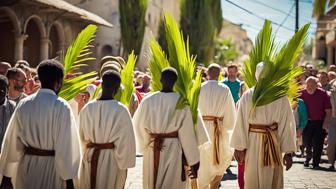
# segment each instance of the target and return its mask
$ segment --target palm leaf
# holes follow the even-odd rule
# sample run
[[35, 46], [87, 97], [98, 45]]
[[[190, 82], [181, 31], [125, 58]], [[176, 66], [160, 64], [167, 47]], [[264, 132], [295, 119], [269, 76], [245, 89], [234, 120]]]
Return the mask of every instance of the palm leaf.
[[[292, 38], [280, 48], [280, 50], [274, 48], [272, 34], [272, 30], [269, 21], [265, 21], [264, 26], [257, 37], [255, 46], [253, 48], [249, 60], [245, 62], [244, 74], [246, 74], [249, 87], [255, 86], [252, 99], [253, 105], [253, 110], [258, 106], [262, 106], [270, 103], [284, 96], [288, 96], [290, 100], [298, 96], [298, 91], [300, 87], [294, 79], [302, 73], [302, 69], [294, 66], [303, 48], [304, 42], [306, 38], [309, 27], [308, 23], [297, 31]], [[260, 74], [258, 82], [256, 81], [255, 74], [256, 65], [260, 62], [264, 62], [264, 68]], [[269, 32], [266, 36], [265, 32]]]
[[151, 91], [159, 91], [162, 89], [162, 85], [160, 81], [161, 77], [161, 73], [163, 69], [169, 66], [169, 63], [165, 54], [158, 42], [153, 39], [151, 40], [150, 40], [149, 44], [151, 51], [151, 57], [149, 63], [149, 68], [151, 75], [152, 79], [151, 80]]
[[90, 50], [93, 46], [89, 44], [93, 41], [94, 35], [98, 27], [94, 25], [89, 25], [80, 32], [76, 38], [68, 48], [65, 57], [62, 57], [62, 61], [64, 64], [64, 69], [65, 75], [72, 74], [77, 76], [69, 79], [65, 79], [63, 85], [59, 94], [58, 95], [66, 100], [70, 100], [76, 96], [80, 92], [84, 90], [87, 86], [89, 84], [96, 80], [96, 72], [92, 72], [84, 74], [78, 71], [83, 67], [87, 66], [87, 62], [91, 60], [95, 60], [95, 58], [89, 56], [92, 54]]
[[126, 106], [128, 106], [130, 103], [132, 95], [135, 89], [133, 79], [133, 73], [136, 61], [136, 57], [134, 53], [134, 51], [132, 51], [131, 54], [128, 55], [128, 59], [126, 64], [122, 71], [121, 72], [121, 82], [123, 86], [123, 90], [121, 93], [120, 99], [115, 98], [118, 100]]

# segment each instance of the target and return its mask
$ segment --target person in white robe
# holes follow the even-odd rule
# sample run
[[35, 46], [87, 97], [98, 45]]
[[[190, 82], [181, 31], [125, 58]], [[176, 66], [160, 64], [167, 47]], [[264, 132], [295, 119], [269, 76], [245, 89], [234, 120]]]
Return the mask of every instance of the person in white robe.
[[143, 189], [184, 189], [188, 184], [183, 166], [187, 165], [191, 167], [190, 178], [197, 178], [197, 171], [199, 167], [200, 155], [198, 146], [208, 142], [208, 136], [203, 124], [196, 125], [196, 131], [192, 119], [190, 108], [186, 107], [180, 110], [176, 110], [176, 105], [180, 94], [173, 92], [173, 87], [177, 79], [177, 73], [175, 69], [171, 68], [167, 68], [162, 71], [161, 82], [164, 88], [159, 92], [154, 92], [143, 99], [133, 118], [138, 148], [143, 155]]
[[80, 150], [78, 133], [74, 118], [68, 103], [57, 95], [62, 85], [64, 75], [63, 67], [57, 60], [46, 60], [39, 64], [37, 71], [42, 87], [38, 92], [24, 99], [20, 102], [11, 119], [7, 130], [5, 136], [0, 157], [0, 174], [4, 175], [1, 185], [3, 187], [10, 185], [10, 177], [16, 174], [16, 180], [13, 184], [15, 189], [50, 189], [73, 188], [73, 184], [72, 180], [78, 173], [80, 158]]
[[217, 64], [212, 64], [208, 67], [207, 74], [209, 80], [202, 84], [199, 99], [199, 109], [203, 117], [203, 120], [211, 140], [211, 145], [204, 145], [204, 148], [201, 148], [201, 156], [199, 176], [199, 188], [201, 189], [206, 188], [217, 189], [220, 182], [225, 171], [230, 165], [232, 158], [232, 153], [229, 142], [229, 136], [228, 131], [233, 129], [235, 118], [235, 105], [229, 88], [222, 83], [218, 82], [218, 78], [220, 73], [221, 67]]
[[132, 119], [127, 107], [122, 104], [113, 98], [120, 86], [120, 74], [115, 71], [106, 71], [102, 77], [102, 96], [97, 100], [91, 101], [84, 107], [80, 113], [80, 122], [79, 129], [81, 144], [83, 151], [79, 177], [80, 189], [91, 189], [95, 188], [100, 189], [106, 188], [123, 189], [125, 184], [127, 173], [127, 169], [135, 166], [135, 159], [136, 155], [135, 151], [135, 138], [133, 128]]
[[[237, 117], [230, 144], [235, 150], [235, 156], [238, 162], [241, 162], [245, 161], [245, 189], [280, 189], [284, 187], [283, 169], [282, 162], [286, 167], [287, 171], [292, 165], [292, 158], [291, 154], [296, 151], [296, 145], [295, 120], [287, 95], [266, 105], [256, 107], [254, 111], [252, 109], [252, 99], [254, 88], [250, 88], [245, 92], [239, 102]], [[257, 65], [256, 78], [258, 78], [263, 67], [263, 63]], [[265, 150], [271, 150], [275, 155], [268, 156]], [[268, 161], [278, 161], [278, 165], [267, 164]], [[269, 144], [274, 143], [274, 145], [266, 145], [266, 140]], [[284, 153], [283, 159], [280, 159]]]

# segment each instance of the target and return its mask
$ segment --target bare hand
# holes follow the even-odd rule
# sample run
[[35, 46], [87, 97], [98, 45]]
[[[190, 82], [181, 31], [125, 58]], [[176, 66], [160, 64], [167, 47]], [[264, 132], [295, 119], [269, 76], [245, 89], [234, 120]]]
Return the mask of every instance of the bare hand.
[[287, 171], [291, 168], [293, 163], [292, 156], [289, 152], [288, 154], [285, 154], [283, 158], [283, 162], [286, 167], [286, 171]]
[[302, 136], [302, 131], [303, 133], [302, 129], [298, 129], [297, 132], [297, 136], [298, 138]]

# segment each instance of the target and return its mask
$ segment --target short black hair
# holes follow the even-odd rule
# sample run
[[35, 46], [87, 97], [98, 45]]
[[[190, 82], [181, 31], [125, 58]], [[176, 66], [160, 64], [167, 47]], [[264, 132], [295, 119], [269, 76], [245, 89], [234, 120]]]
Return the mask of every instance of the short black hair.
[[62, 64], [56, 60], [52, 59], [47, 59], [49, 60], [45, 60], [40, 63], [37, 69], [38, 77], [40, 81], [43, 88], [53, 88], [56, 82], [58, 82], [64, 78], [64, 69]]
[[5, 76], [1, 75], [0, 76], [0, 86], [4, 86], [3, 85], [7, 88], [8, 88], [9, 83], [7, 78]]
[[12, 80], [17, 78], [20, 71], [24, 71], [19, 68], [14, 68], [16, 67], [8, 69], [6, 76], [8, 80]]
[[163, 78], [167, 79], [174, 84], [177, 80], [178, 78], [178, 74], [176, 70], [177, 69], [175, 69], [171, 67], [166, 67], [168, 68], [164, 68], [161, 73], [161, 78]]
[[119, 87], [120, 87], [121, 79], [120, 73], [116, 71], [112, 70], [108, 70], [103, 73], [102, 80], [102, 87], [108, 89], [115, 89]]

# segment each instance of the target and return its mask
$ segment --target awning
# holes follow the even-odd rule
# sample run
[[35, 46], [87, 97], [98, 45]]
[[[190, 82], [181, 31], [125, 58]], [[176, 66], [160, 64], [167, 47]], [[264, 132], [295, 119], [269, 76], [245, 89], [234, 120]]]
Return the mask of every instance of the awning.
[[81, 18], [80, 19], [100, 25], [106, 26], [108, 27], [112, 27], [112, 24], [111, 24], [101, 17], [95, 14], [81, 8], [75, 6], [63, 0], [26, 0], [25, 3], [30, 3], [35, 2], [39, 4], [54, 8], [60, 10], [66, 11], [66, 12], [75, 15], [73, 16], [78, 16]]

